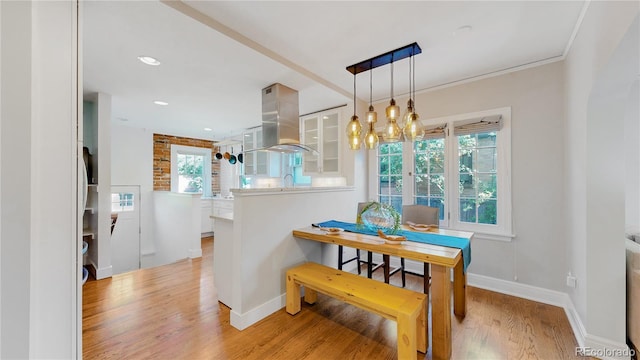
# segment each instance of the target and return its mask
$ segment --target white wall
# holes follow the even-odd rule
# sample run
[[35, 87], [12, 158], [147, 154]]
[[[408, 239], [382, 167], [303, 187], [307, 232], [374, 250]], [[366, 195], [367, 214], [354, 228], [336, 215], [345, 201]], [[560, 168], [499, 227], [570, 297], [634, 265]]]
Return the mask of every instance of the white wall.
[[626, 180], [625, 189], [625, 226], [626, 232], [640, 236], [640, 135], [640, 75], [636, 80], [629, 94], [626, 111], [624, 127], [625, 161]]
[[144, 263], [142, 267], [159, 266], [171, 263], [181, 259], [201, 256], [200, 219], [201, 202], [200, 195], [182, 194], [164, 191], [154, 191], [153, 196], [153, 226], [155, 230], [154, 243], [155, 252], [143, 257]]
[[[624, 264], [624, 155], [624, 101], [618, 101], [615, 97], [627, 98], [629, 93], [615, 94], [609, 90], [619, 92], [620, 88], [607, 88], [608, 77], [620, 75], [629, 69], [607, 69], [607, 64], [614, 59], [613, 55], [627, 32], [635, 33], [637, 46], [638, 23], [629, 27], [638, 16], [639, 4], [635, 2], [591, 2], [578, 33], [565, 61], [566, 129], [564, 140], [566, 148], [565, 156], [566, 168], [565, 184], [567, 221], [566, 242], [568, 267], [578, 278], [578, 287], [568, 291], [584, 329], [583, 334], [577, 334], [578, 341], [594, 347], [625, 347]], [[636, 72], [632, 77], [637, 76], [638, 53], [637, 47], [626, 53], [631, 62], [635, 61]], [[633, 43], [624, 46], [633, 48]]]
[[[283, 307], [285, 303], [285, 273], [287, 268], [305, 261], [321, 262], [323, 249], [320, 243], [294, 238], [291, 233], [293, 229], [308, 226], [312, 223], [334, 219], [346, 221], [354, 221], [357, 203], [354, 191], [349, 189], [337, 189], [329, 192], [308, 192], [299, 190], [266, 194], [234, 193], [233, 250], [231, 265], [232, 302], [231, 323], [236, 328], [243, 329]], [[335, 254], [332, 258], [337, 260], [337, 253], [333, 245]]]
[[76, 71], [76, 2], [1, 2], [2, 14], [1, 42], [2, 50], [2, 101], [1, 118], [2, 174], [12, 174], [3, 178], [0, 193], [2, 233], [1, 255], [2, 331], [2, 358], [75, 358], [76, 352], [77, 290], [81, 276], [78, 258], [80, 241], [78, 232], [77, 195], [77, 105], [75, 81]]
[[32, 55], [31, 50], [31, 36], [32, 28], [31, 3], [1, 2], [2, 12], [1, 44], [2, 48], [2, 74], [1, 93], [2, 98], [1, 119], [1, 159], [0, 164], [2, 174], [20, 172], [23, 176], [3, 176], [0, 192], [2, 205], [1, 222], [2, 240], [0, 252], [2, 269], [0, 273], [2, 277], [0, 284], [3, 294], [12, 294], [3, 297], [1, 305], [2, 322], [0, 343], [3, 344], [1, 358], [12, 358], [27, 357], [29, 353], [30, 307], [26, 299], [30, 299], [31, 221], [31, 191], [30, 187], [31, 171], [31, 88], [30, 84]]
[[[563, 154], [563, 113], [562, 64], [558, 62], [456, 86], [417, 94], [416, 106], [422, 120], [511, 106], [512, 182], [513, 232], [517, 235], [511, 242], [477, 239], [472, 241], [473, 259], [469, 269], [471, 273], [558, 291], [564, 291], [565, 258], [564, 249], [564, 227], [565, 215], [562, 208], [564, 163]], [[384, 110], [387, 102], [375, 104], [378, 113]], [[407, 98], [396, 98], [397, 103], [405, 105]]]
[[[140, 236], [141, 256], [152, 254], [155, 250], [154, 241], [153, 212], [153, 131], [145, 129], [124, 126], [113, 123], [111, 129], [111, 184], [116, 185], [140, 185], [140, 220], [141, 232]], [[146, 260], [142, 267], [148, 267]]]

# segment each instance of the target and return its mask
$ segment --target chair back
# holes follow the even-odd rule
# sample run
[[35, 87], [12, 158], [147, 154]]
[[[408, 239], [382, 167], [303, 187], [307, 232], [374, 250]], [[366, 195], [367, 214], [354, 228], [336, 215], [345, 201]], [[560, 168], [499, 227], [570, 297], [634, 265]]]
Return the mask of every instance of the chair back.
[[435, 207], [431, 207], [423, 205], [403, 205], [402, 210], [402, 224], [404, 224], [408, 221], [418, 224], [434, 225], [439, 226], [439, 208]]

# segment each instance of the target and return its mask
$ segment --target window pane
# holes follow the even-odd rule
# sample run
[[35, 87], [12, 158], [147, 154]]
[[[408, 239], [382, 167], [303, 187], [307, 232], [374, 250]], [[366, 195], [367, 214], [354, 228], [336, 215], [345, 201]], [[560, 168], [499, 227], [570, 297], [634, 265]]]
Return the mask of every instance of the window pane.
[[111, 193], [111, 212], [117, 212], [134, 211], [134, 193]]
[[496, 132], [489, 132], [458, 136], [459, 151], [460, 216], [460, 221], [467, 222], [474, 222], [486, 224], [497, 224], [497, 160]]
[[395, 195], [402, 196], [402, 176], [400, 175], [398, 176], [390, 176], [390, 184], [389, 182], [390, 188], [390, 193], [391, 195]]
[[195, 193], [203, 193], [204, 178], [203, 174], [205, 157], [204, 155], [184, 154], [177, 154], [178, 168], [178, 192]]
[[490, 132], [488, 133], [481, 133], [477, 134], [478, 147], [495, 147], [496, 145], [496, 132]]
[[460, 195], [463, 197], [476, 197], [476, 192], [473, 175], [469, 173], [461, 173], [459, 177], [459, 181]]
[[476, 223], [476, 204], [475, 199], [460, 199], [460, 221], [465, 222], [471, 222]]
[[380, 194], [389, 194], [389, 190], [390, 182], [389, 176], [380, 176], [379, 184]]
[[429, 190], [430, 188], [430, 193], [428, 194], [432, 196], [435, 195], [440, 196], [444, 196], [445, 188], [445, 179], [444, 175], [431, 175], [429, 179], [430, 185]]
[[496, 166], [497, 158], [497, 151], [495, 147], [493, 148], [484, 148], [478, 149], [477, 154], [476, 163], [475, 161], [476, 168], [478, 172], [495, 172], [497, 168]]
[[380, 201], [392, 205], [398, 209], [401, 209], [402, 203], [402, 143], [393, 143], [389, 144], [384, 144], [380, 145], [378, 152], [379, 170], [378, 168], [379, 180], [379, 195]]
[[429, 186], [430, 188], [429, 180], [429, 176], [427, 175], [416, 175], [415, 178], [415, 194], [413, 195], [424, 196], [428, 196], [429, 194]]
[[444, 214], [445, 168], [444, 170], [445, 152], [445, 138], [429, 139], [415, 142], [414, 148], [415, 160], [415, 203], [428, 206], [438, 207], [440, 210], [440, 220], [444, 219]]
[[496, 174], [481, 174], [477, 176], [478, 196], [481, 199], [494, 199], [497, 197], [497, 193]]
[[497, 204], [496, 200], [483, 200], [478, 207], [478, 223], [489, 224], [497, 224]]
[[472, 148], [476, 147], [476, 138], [474, 134], [470, 135], [466, 135], [458, 136], [459, 148], [461, 149], [465, 149]]

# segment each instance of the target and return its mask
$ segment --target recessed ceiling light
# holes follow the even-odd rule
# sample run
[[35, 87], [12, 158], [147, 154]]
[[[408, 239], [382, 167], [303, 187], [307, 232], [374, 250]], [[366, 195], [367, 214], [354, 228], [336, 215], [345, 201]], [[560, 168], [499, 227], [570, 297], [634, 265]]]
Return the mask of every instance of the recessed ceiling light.
[[205, 126], [204, 131], [212, 131], [212, 129], [207, 127], [206, 128]]
[[164, 106], [168, 105], [168, 102], [166, 102], [157, 100], [153, 102], [155, 103], [153, 104]]
[[458, 28], [453, 32], [453, 36], [459, 36], [471, 32], [473, 28], [469, 25], [463, 25], [465, 26], [461, 26]]
[[139, 56], [138, 59], [142, 62], [148, 65], [157, 66], [161, 64], [157, 59], [149, 56]]

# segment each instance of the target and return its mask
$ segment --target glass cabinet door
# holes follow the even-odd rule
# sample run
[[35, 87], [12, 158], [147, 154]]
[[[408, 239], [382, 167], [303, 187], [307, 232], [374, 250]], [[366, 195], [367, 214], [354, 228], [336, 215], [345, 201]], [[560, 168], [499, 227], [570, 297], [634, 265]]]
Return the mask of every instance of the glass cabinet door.
[[334, 113], [330, 114], [322, 115], [322, 165], [321, 172], [339, 172], [339, 164], [338, 160], [339, 156], [339, 130], [338, 113]]
[[243, 135], [243, 148], [245, 152], [243, 156], [244, 156], [244, 175], [255, 175], [256, 170], [255, 169], [255, 156], [256, 152], [246, 152], [246, 151], [255, 149], [254, 134], [253, 130], [252, 132], [248, 132]]
[[[304, 144], [318, 152], [320, 151], [319, 144], [319, 129], [318, 122], [319, 120], [318, 116], [315, 116], [303, 119], [304, 137]], [[306, 151], [303, 155], [303, 171], [306, 173], [315, 173], [320, 171], [318, 162], [319, 158], [319, 153], [314, 154]]]
[[[256, 175], [268, 175], [268, 153], [264, 151], [255, 151], [256, 165]], [[256, 129], [255, 134], [255, 140], [256, 148], [260, 149], [263, 147], [262, 128]]]

